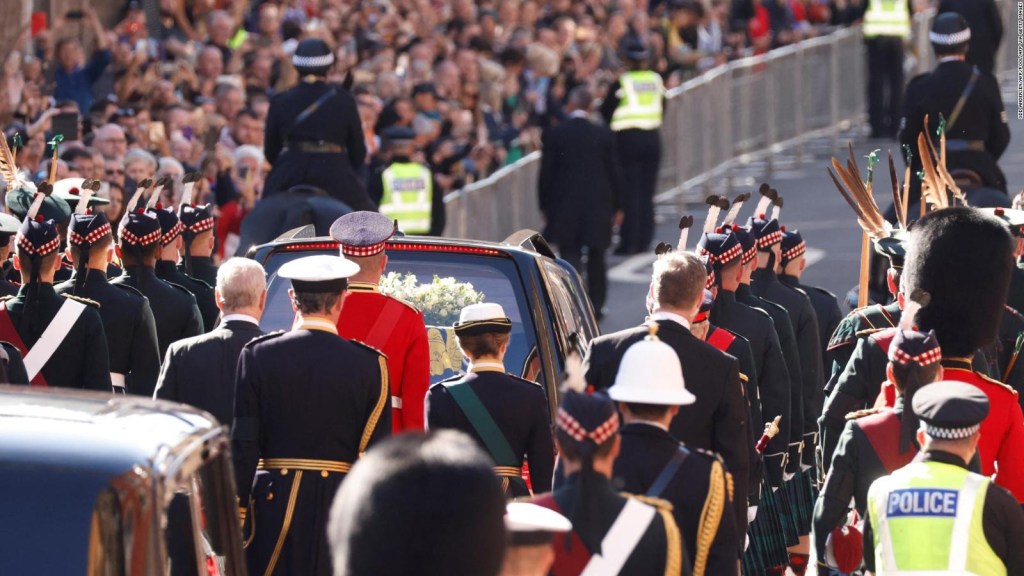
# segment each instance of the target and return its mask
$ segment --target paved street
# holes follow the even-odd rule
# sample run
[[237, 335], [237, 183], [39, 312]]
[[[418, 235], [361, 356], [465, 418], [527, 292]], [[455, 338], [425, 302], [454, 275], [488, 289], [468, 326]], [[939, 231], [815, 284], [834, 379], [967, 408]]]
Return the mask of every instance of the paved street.
[[[729, 193], [725, 179], [711, 183], [708, 193], [732, 196], [745, 191], [752, 191], [756, 202], [758, 184], [766, 180], [786, 198], [781, 220], [789, 228], [799, 228], [810, 249], [810, 266], [805, 273], [805, 282], [828, 289], [842, 299], [857, 280], [859, 261], [860, 233], [851, 210], [836, 191], [825, 170], [833, 154], [845, 160], [847, 153], [847, 143], [852, 140], [861, 170], [866, 168], [865, 156], [873, 149], [880, 148], [883, 155], [890, 147], [896, 155], [899, 147], [895, 141], [870, 140], [860, 135], [858, 130], [851, 130], [841, 136], [836, 147], [831, 138], [813, 140], [804, 145], [803, 158], [800, 162], [794, 149], [775, 156], [773, 176], [767, 177], [765, 162], [752, 163], [739, 168], [733, 172], [734, 191]], [[644, 302], [653, 258], [653, 253], [628, 258], [610, 257], [611, 281], [605, 319], [601, 322], [603, 331], [608, 332], [631, 326], [641, 321], [645, 315]], [[1012, 143], [1000, 162], [1007, 176], [1011, 192], [1024, 186], [1024, 121], [1016, 120], [1016, 105], [1012, 90], [1004, 90], [1007, 110], [1011, 119]], [[677, 224], [679, 215], [675, 206], [659, 205], [656, 241], [676, 243], [678, 236]], [[686, 213], [694, 216], [696, 229], [690, 233], [689, 248], [697, 242], [700, 228], [706, 214], [706, 205], [688, 205]], [[876, 199], [883, 211], [890, 202], [888, 186], [876, 191]], [[753, 203], [744, 207], [740, 219], [745, 220], [754, 210]]]

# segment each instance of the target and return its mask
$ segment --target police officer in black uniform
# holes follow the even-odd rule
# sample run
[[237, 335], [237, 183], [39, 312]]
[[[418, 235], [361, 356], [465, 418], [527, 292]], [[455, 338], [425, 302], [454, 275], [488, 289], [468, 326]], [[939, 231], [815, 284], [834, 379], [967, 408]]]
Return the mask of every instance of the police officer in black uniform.
[[846, 517], [852, 499], [857, 512], [862, 519], [866, 512], [868, 489], [873, 481], [909, 463], [919, 451], [915, 436], [918, 426], [918, 420], [908, 405], [919, 388], [941, 378], [941, 349], [933, 332], [925, 333], [908, 330], [898, 330], [889, 349], [889, 360], [886, 384], [894, 386], [898, 395], [894, 407], [863, 410], [848, 414], [846, 424], [833, 456], [829, 472], [814, 510], [814, 543], [819, 569], [827, 560], [826, 543], [829, 535]]
[[[997, 162], [1009, 144], [1010, 136], [1007, 117], [998, 83], [994, 76], [965, 61], [972, 31], [961, 16], [951, 11], [936, 16], [929, 37], [939, 63], [933, 71], [916, 77], [908, 83], [903, 109], [899, 139], [902, 144], [910, 146], [914, 153], [911, 169], [915, 174], [922, 169], [917, 144], [918, 135], [925, 130], [924, 121], [926, 114], [929, 120], [928, 136], [933, 138], [940, 122], [940, 115], [945, 118], [947, 163], [948, 170], [969, 169], [979, 176], [983, 185], [1007, 192], [1007, 181]], [[920, 193], [920, 179], [912, 178], [911, 201], [917, 201]]]
[[291, 61], [302, 78], [298, 85], [272, 99], [266, 122], [264, 150], [267, 161], [273, 165], [264, 185], [264, 195], [269, 196], [285, 192], [294, 185], [303, 184], [321, 188], [354, 210], [376, 210], [375, 206], [367, 195], [363, 184], [357, 177], [357, 171], [363, 166], [367, 152], [361, 123], [354, 99], [343, 87], [326, 84], [325, 78], [335, 59], [330, 47], [319, 38], [308, 38], [299, 42]]
[[938, 10], [939, 14], [949, 12], [956, 13], [962, 16], [972, 31], [967, 54], [967, 61], [977, 66], [985, 73], [994, 74], [996, 54], [1004, 34], [1002, 16], [995, 0], [940, 0]]
[[483, 303], [464, 307], [454, 328], [460, 346], [470, 361], [467, 374], [434, 384], [428, 391], [425, 404], [426, 424], [429, 429], [454, 428], [469, 434], [492, 456], [507, 496], [513, 498], [530, 495], [521, 473], [524, 457], [529, 463], [530, 477], [534, 492], [539, 494], [550, 490], [554, 461], [554, 450], [546, 395], [538, 384], [513, 376], [505, 371], [503, 359], [512, 325], [499, 304]]
[[[214, 231], [214, 220], [210, 204], [200, 205], [183, 203], [180, 208], [179, 217], [183, 227], [182, 234], [183, 241], [182, 254], [182, 259], [178, 266], [179, 270], [188, 277], [201, 281], [210, 286], [216, 286], [218, 268], [213, 262], [212, 256], [215, 244]], [[206, 329], [212, 329], [212, 325], [207, 325]]]
[[292, 331], [273, 333], [251, 341], [243, 349], [238, 365], [232, 440], [235, 476], [242, 520], [251, 512], [251, 543], [247, 549], [250, 571], [255, 574], [294, 574], [331, 576], [331, 555], [325, 536], [331, 501], [351, 467], [363, 452], [391, 434], [390, 394], [386, 359], [381, 353], [362, 344], [339, 337], [336, 326], [348, 287], [347, 279], [358, 271], [358, 265], [339, 256], [315, 255], [288, 262], [279, 269], [278, 277], [291, 280], [290, 298], [297, 313], [297, 325]]
[[17, 294], [19, 285], [11, 281], [10, 276], [16, 273], [13, 269], [13, 264], [10, 258], [11, 248], [10, 240], [16, 234], [20, 226], [20, 221], [12, 215], [5, 213], [0, 213], [0, 296], [13, 296]]
[[160, 357], [162, 358], [171, 343], [178, 340], [203, 333], [203, 322], [194, 296], [183, 287], [165, 282], [156, 276], [155, 267], [160, 249], [161, 227], [155, 213], [136, 206], [141, 189], [127, 205], [128, 210], [119, 228], [119, 242], [118, 251], [124, 266], [124, 274], [112, 280], [112, 284], [127, 285], [139, 291], [148, 299], [155, 319]]
[[158, 252], [158, 259], [155, 265], [156, 276], [165, 282], [185, 288], [194, 297], [201, 315], [201, 320], [204, 332], [212, 330], [216, 324], [219, 316], [219, 309], [216, 304], [213, 287], [200, 280], [187, 276], [177, 266], [183, 241], [182, 236], [183, 227], [177, 215], [170, 209], [164, 209], [158, 204], [149, 210], [155, 214], [161, 226], [160, 248]]
[[613, 477], [627, 493], [666, 499], [673, 507], [673, 514], [690, 557], [694, 576], [736, 573], [738, 554], [742, 547], [736, 531], [733, 497], [733, 480], [720, 457], [715, 453], [688, 446], [678, 441], [667, 429], [682, 406], [694, 404], [696, 397], [686, 388], [679, 359], [672, 347], [657, 339], [658, 325], [652, 324], [647, 338], [631, 345], [623, 356], [614, 385], [608, 389], [608, 396], [616, 402], [624, 420], [620, 455], [615, 462]]
[[80, 388], [111, 392], [111, 383], [107, 342], [96, 302], [72, 296], [55, 294], [53, 284], [54, 274], [61, 264], [59, 253], [60, 239], [55, 221], [46, 218], [41, 210], [45, 192], [38, 192], [17, 235], [15, 265], [21, 273], [23, 283], [17, 295], [6, 299], [0, 305], [0, 339], [13, 343], [26, 359], [27, 377], [32, 384], [59, 387]]
[[[160, 366], [155, 320], [148, 301], [139, 291], [125, 284], [110, 284], [106, 274], [113, 252], [113, 239], [110, 224], [102, 212], [91, 213], [86, 207], [87, 201], [78, 203], [69, 227], [67, 257], [76, 267], [75, 277], [57, 286], [57, 294], [69, 294], [90, 299], [100, 304], [99, 312], [108, 341], [110, 357], [111, 380], [115, 391], [144, 395], [150, 395], [155, 386]], [[91, 194], [92, 190], [83, 190], [83, 201]]]
[[[783, 284], [802, 291], [808, 297], [815, 312], [815, 316], [818, 322], [818, 333], [820, 341], [820, 350], [823, 355], [828, 341], [843, 317], [836, 296], [830, 292], [822, 288], [801, 283], [801, 277], [806, 264], [806, 244], [798, 230], [787, 230], [783, 225], [781, 229], [783, 234], [780, 259], [781, 271], [778, 277]], [[831, 367], [823, 364], [823, 370], [831, 370]], [[822, 381], [828, 374], [823, 372]]]

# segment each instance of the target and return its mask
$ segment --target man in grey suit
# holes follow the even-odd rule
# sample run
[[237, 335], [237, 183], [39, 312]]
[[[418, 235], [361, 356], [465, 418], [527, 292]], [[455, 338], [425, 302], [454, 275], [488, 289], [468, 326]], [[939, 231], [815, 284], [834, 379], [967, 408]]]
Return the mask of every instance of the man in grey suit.
[[154, 397], [186, 403], [210, 412], [222, 423], [230, 425], [233, 419], [236, 368], [241, 350], [247, 342], [263, 334], [258, 326], [266, 301], [266, 273], [259, 263], [245, 258], [231, 258], [219, 267], [215, 292], [215, 300], [222, 313], [222, 321], [218, 328], [208, 333], [175, 342], [168, 349], [162, 367]]

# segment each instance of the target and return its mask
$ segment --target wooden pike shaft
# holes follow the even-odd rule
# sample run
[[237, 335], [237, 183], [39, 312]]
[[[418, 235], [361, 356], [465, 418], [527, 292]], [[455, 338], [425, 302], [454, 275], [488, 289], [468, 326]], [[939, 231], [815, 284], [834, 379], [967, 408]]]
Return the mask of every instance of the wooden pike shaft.
[[861, 257], [859, 281], [858, 306], [862, 308], [868, 305], [868, 286], [870, 267], [870, 239], [865, 231], [862, 235]]

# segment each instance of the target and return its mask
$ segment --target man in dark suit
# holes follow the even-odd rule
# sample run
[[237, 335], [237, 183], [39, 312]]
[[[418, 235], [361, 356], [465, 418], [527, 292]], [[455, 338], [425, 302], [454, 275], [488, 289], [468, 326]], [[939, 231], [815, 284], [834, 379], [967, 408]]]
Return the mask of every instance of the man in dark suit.
[[569, 93], [570, 120], [545, 132], [543, 136], [543, 152], [538, 186], [539, 204], [546, 221], [544, 237], [557, 246], [561, 256], [583, 274], [582, 259], [583, 248], [587, 251], [586, 274], [590, 298], [599, 316], [607, 291], [607, 276], [605, 253], [611, 242], [613, 224], [622, 217], [620, 200], [624, 191], [623, 176], [616, 151], [613, 133], [607, 128], [589, 120], [588, 115], [592, 105], [593, 95], [584, 87], [577, 87]]
[[977, 66], [983, 71], [990, 74], [994, 73], [995, 58], [1004, 33], [1000, 12], [994, 0], [940, 0], [938, 9], [938, 13], [954, 12], [960, 14], [966, 21], [971, 31], [966, 61]]
[[[655, 264], [650, 293], [653, 306], [650, 320], [659, 324], [659, 338], [675, 350], [683, 367], [683, 375], [688, 387], [696, 397], [696, 402], [682, 408], [670, 427], [671, 435], [690, 446], [719, 453], [735, 479], [735, 494], [746, 495], [750, 471], [747, 409], [736, 360], [697, 338], [690, 331], [690, 321], [699, 312], [707, 276], [704, 263], [692, 253], [677, 253], [664, 254]], [[648, 335], [648, 326], [640, 326], [593, 339], [584, 363], [585, 375], [588, 384], [599, 390], [607, 389], [614, 383], [623, 356], [628, 348]], [[741, 497], [734, 508], [739, 533], [747, 532], [746, 500]]]
[[721, 459], [713, 452], [688, 447], [674, 438], [667, 429], [682, 407], [694, 403], [696, 398], [685, 386], [679, 359], [673, 348], [658, 339], [658, 324], [650, 324], [650, 336], [631, 346], [623, 357], [615, 383], [607, 392], [617, 403], [625, 423], [621, 430], [621, 452], [614, 464], [613, 476], [625, 492], [664, 499], [672, 504], [672, 511], [690, 556], [694, 576], [738, 574], [738, 552], [742, 546], [735, 530], [733, 494], [729, 487], [732, 481]]
[[245, 344], [262, 334], [259, 324], [266, 298], [266, 283], [265, 272], [261, 265], [251, 259], [231, 258], [220, 268], [215, 292], [217, 304], [225, 318], [218, 328], [206, 334], [179, 341], [171, 345], [166, 355], [154, 397], [186, 403], [210, 412], [221, 422], [227, 424], [232, 422], [233, 414], [236, 370], [239, 356]]

